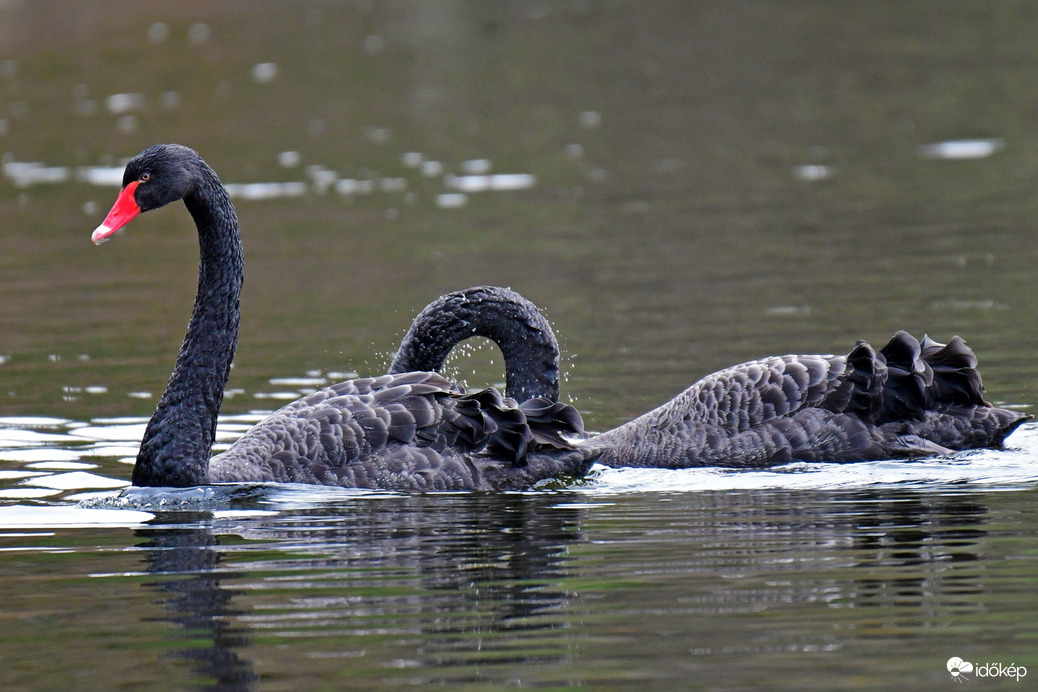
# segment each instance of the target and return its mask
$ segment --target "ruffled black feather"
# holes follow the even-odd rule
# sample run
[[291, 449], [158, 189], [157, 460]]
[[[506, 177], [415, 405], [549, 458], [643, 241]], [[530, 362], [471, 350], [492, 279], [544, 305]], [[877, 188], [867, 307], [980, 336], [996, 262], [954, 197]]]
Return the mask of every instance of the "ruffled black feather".
[[780, 356], [746, 363], [709, 375], [666, 404], [625, 425], [592, 439], [591, 446], [602, 452], [597, 462], [612, 466], [651, 466], [672, 467], [707, 466], [758, 467], [798, 460], [844, 462], [911, 456], [927, 456], [965, 449], [1000, 445], [1030, 415], [992, 406], [983, 400], [983, 389], [975, 355], [958, 336], [944, 346], [927, 337], [921, 343], [905, 332], [899, 332], [878, 352], [861, 340], [847, 356]]

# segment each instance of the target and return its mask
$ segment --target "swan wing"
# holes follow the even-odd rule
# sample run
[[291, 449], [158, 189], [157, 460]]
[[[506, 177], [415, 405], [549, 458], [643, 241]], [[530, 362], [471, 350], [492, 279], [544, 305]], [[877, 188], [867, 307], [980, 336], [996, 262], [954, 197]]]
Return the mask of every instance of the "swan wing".
[[847, 363], [845, 357], [814, 355], [786, 355], [766, 358], [737, 365], [704, 377], [672, 402], [672, 406], [685, 411], [690, 422], [736, 432], [776, 419], [789, 417], [801, 410], [837, 400], [843, 395]]
[[[493, 388], [471, 393], [459, 392], [449, 381], [434, 373], [409, 373], [348, 381], [317, 391], [271, 414], [210, 462], [210, 481], [245, 480], [311, 483], [363, 487], [398, 487], [436, 488], [473, 487], [479, 476], [474, 460], [479, 454], [514, 466], [524, 466], [528, 452], [540, 445], [522, 409]], [[567, 412], [556, 415], [557, 426], [572, 425]]]

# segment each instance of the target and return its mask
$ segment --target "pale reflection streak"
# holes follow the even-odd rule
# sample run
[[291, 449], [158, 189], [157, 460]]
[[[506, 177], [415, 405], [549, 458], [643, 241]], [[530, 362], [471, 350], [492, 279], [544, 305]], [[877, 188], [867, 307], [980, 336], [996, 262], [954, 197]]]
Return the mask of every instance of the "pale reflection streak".
[[[303, 197], [309, 194], [324, 194], [331, 189], [344, 198], [377, 194], [400, 194], [406, 203], [413, 204], [417, 199], [416, 193], [410, 191], [410, 182], [404, 177], [373, 176], [368, 178], [340, 177], [339, 173], [322, 165], [314, 164], [306, 167], [308, 181], [226, 183], [225, 187], [232, 198], [240, 200], [260, 200]], [[468, 194], [527, 190], [536, 185], [536, 176], [526, 173], [489, 173], [491, 164], [488, 158], [461, 162], [462, 176], [446, 172], [441, 162], [425, 160], [420, 154], [412, 153], [404, 155], [404, 165], [416, 169], [422, 178], [438, 178], [447, 192], [433, 194], [437, 206], [444, 208], [463, 207]], [[38, 185], [66, 183], [73, 180], [89, 185], [105, 187], [120, 187], [125, 166], [53, 166], [38, 162], [20, 162], [7, 155], [0, 166], [4, 176], [11, 180], [16, 188], [23, 189]], [[298, 152], [280, 152], [277, 162], [284, 168], [294, 168], [300, 164]]]

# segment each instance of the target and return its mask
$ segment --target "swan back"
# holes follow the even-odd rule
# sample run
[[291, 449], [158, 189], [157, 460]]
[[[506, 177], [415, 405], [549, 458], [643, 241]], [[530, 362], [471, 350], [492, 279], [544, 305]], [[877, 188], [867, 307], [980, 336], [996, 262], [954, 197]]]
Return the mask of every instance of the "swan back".
[[976, 357], [958, 336], [944, 346], [926, 337], [922, 343], [901, 331], [879, 352], [861, 340], [847, 356], [809, 355], [771, 357], [734, 366], [705, 377], [667, 403], [626, 424], [592, 439], [591, 445], [601, 452], [598, 462], [612, 466], [646, 466], [679, 467], [703, 466], [760, 467], [797, 460], [842, 462], [941, 454], [956, 450], [998, 445], [1030, 415], [992, 406], [983, 399]]
[[[286, 406], [265, 418], [210, 463], [210, 480], [298, 482], [351, 487], [425, 490], [490, 489], [484, 470], [488, 463], [496, 467], [493, 476], [508, 487], [539, 471], [553, 477], [586, 472], [591, 456], [583, 452], [567, 456], [568, 452], [579, 451], [583, 437], [582, 422], [573, 407], [537, 397], [519, 405], [492, 388], [470, 393], [461, 392], [437, 373], [413, 372], [347, 381], [313, 393]], [[522, 469], [533, 459], [535, 469], [511, 474], [507, 469]], [[545, 460], [565, 455], [567, 463], [545, 464]]]

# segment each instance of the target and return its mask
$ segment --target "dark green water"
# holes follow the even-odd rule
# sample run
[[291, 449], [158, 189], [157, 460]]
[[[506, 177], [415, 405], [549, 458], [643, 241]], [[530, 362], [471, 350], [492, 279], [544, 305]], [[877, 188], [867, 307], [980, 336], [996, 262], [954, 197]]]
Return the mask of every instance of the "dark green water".
[[621, 689], [884, 689], [895, 683], [919, 690], [953, 685], [944, 666], [949, 657], [1034, 667], [1034, 547], [1037, 513], [1019, 508], [1035, 501], [1035, 492], [938, 492], [929, 488], [918, 491], [637, 493], [574, 502], [573, 496], [544, 494], [496, 496], [337, 498], [301, 490], [274, 492], [245, 501], [250, 510], [157, 512], [149, 524], [126, 529], [66, 528], [4, 536], [4, 687], [98, 689], [211, 685], [223, 689], [360, 689], [422, 687], [481, 690], [502, 687]]
[[[770, 472], [604, 472], [566, 492], [490, 496], [362, 496], [324, 489], [272, 488], [205, 498], [116, 497], [182, 337], [196, 282], [197, 242], [181, 207], [150, 213], [102, 248], [88, 242], [118, 189], [89, 178], [158, 141], [177, 141], [197, 148], [229, 184], [288, 183], [266, 199], [237, 188], [247, 267], [240, 344], [225, 406], [224, 442], [259, 414], [320, 381], [381, 371], [416, 311], [443, 292], [481, 283], [508, 285], [540, 304], [556, 327], [565, 355], [563, 392], [594, 430], [606, 429], [663, 402], [704, 374], [739, 361], [785, 352], [847, 352], [860, 337], [879, 345], [901, 328], [943, 340], [960, 333], [978, 353], [990, 399], [1030, 411], [1038, 400], [1034, 282], [1038, 162], [1038, 8], [1026, 2], [911, 3], [575, 2], [0, 3], [0, 687], [15, 689], [366, 689], [371, 688], [816, 689], [949, 688], [948, 658], [1029, 668], [1021, 681], [972, 675], [966, 684], [987, 689], [1027, 689], [1038, 674], [1035, 581], [1038, 426], [1025, 426], [1005, 449], [925, 462], [803, 467]], [[475, 384], [504, 379], [490, 348], [454, 359], [453, 374]], [[519, 188], [461, 192], [487, 174], [518, 174]]]

